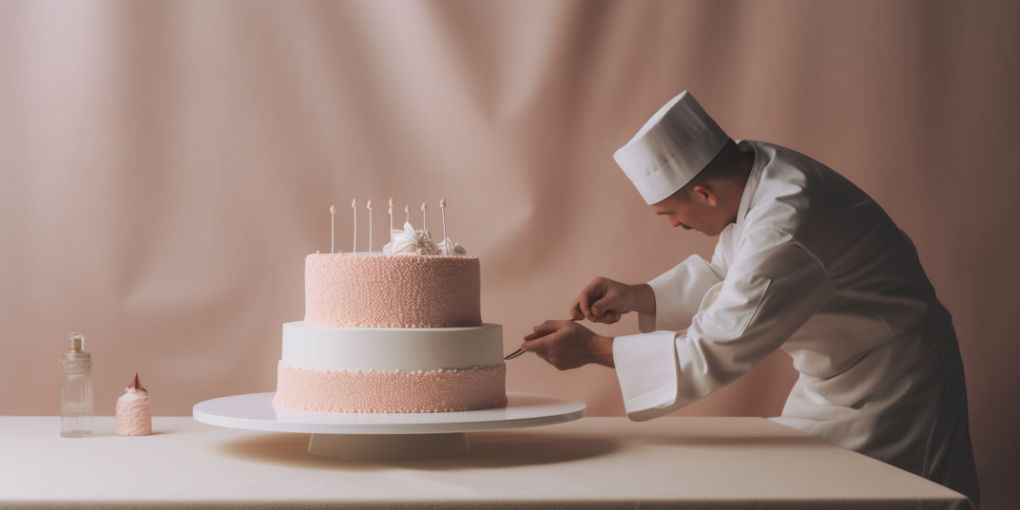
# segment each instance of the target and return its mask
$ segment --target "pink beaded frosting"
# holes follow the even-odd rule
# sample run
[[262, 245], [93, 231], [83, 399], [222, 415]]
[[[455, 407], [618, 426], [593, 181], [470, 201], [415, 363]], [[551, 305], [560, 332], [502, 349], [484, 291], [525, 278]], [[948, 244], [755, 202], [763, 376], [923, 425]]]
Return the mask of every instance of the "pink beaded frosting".
[[411, 413], [463, 411], [506, 407], [508, 402], [505, 392], [505, 365], [461, 370], [438, 370], [426, 372], [378, 371], [323, 371], [291, 367], [281, 361], [278, 366], [278, 385], [273, 405], [289, 408], [325, 412], [370, 413]]
[[478, 258], [463, 256], [379, 255], [313, 254], [306, 257], [305, 276], [306, 308], [305, 322], [316, 326], [333, 327], [377, 327], [410, 328], [470, 327], [481, 325], [480, 304], [480, 268]]

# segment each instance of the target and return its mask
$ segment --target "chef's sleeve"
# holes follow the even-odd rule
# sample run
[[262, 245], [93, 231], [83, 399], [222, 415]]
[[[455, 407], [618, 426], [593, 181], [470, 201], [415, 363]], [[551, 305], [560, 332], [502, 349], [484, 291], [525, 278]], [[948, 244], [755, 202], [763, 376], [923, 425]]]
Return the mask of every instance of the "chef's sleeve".
[[722, 281], [723, 270], [697, 255], [692, 255], [672, 269], [648, 282], [654, 293], [656, 305], [655, 314], [638, 313], [638, 322], [639, 330], [644, 333], [668, 330], [672, 331], [688, 328], [704, 296], [712, 286]]
[[[787, 234], [768, 225], [746, 233], [742, 246], [722, 281], [709, 287], [685, 334], [663, 331], [617, 337], [614, 343], [614, 360], [628, 416], [634, 421], [643, 421], [666, 414], [701, 399], [741, 377], [778, 348], [835, 294], [827, 273], [818, 259]], [[656, 317], [665, 311], [657, 300]]]

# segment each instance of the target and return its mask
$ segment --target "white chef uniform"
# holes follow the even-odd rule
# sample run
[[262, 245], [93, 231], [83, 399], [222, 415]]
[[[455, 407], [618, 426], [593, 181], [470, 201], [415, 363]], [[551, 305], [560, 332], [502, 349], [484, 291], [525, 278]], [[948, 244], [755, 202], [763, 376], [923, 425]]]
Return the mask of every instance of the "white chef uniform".
[[948, 486], [978, 502], [978, 485], [970, 442], [963, 367], [950, 315], [937, 299], [910, 240], [870, 197], [836, 172], [795, 151], [762, 142], [742, 141], [739, 149], [755, 158], [734, 222], [722, 232], [711, 263], [695, 255], [649, 283], [656, 297], [655, 315], [639, 314], [640, 334], [618, 337], [614, 343], [614, 359], [629, 418], [639, 422], [677, 410], [735, 381], [780, 347], [789, 353], [800, 375], [777, 422], [798, 429]]

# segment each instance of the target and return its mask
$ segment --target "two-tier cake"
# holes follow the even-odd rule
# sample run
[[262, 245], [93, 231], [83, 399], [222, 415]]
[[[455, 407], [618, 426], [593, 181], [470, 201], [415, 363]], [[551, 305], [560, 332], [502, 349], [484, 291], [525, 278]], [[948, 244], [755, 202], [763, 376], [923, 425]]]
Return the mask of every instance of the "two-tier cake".
[[305, 260], [306, 315], [303, 321], [283, 324], [282, 358], [278, 366], [278, 382], [274, 405], [294, 409], [334, 412], [385, 413], [444, 412], [506, 407], [505, 368], [502, 357], [502, 326], [482, 323], [480, 313], [480, 268], [478, 258], [465, 255], [463, 249], [446, 239], [437, 248], [425, 230], [416, 231], [406, 224], [403, 231], [395, 230], [383, 253], [335, 254], [311, 254]]

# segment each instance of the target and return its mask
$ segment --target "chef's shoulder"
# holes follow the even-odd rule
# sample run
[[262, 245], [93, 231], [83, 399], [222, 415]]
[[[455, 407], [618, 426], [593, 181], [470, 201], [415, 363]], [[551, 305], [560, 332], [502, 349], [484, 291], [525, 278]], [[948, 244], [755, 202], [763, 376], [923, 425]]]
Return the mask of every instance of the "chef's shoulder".
[[760, 229], [772, 230], [784, 234], [820, 260], [823, 264], [836, 258], [850, 245], [863, 236], [877, 225], [889, 222], [887, 215], [868, 195], [846, 178], [834, 170], [814, 159], [791, 149], [769, 143], [755, 142], [756, 157], [762, 157], [761, 175], [753, 202], [745, 217], [744, 234], [752, 239], [763, 238], [775, 240], [776, 236], [765, 231], [755, 232]]

